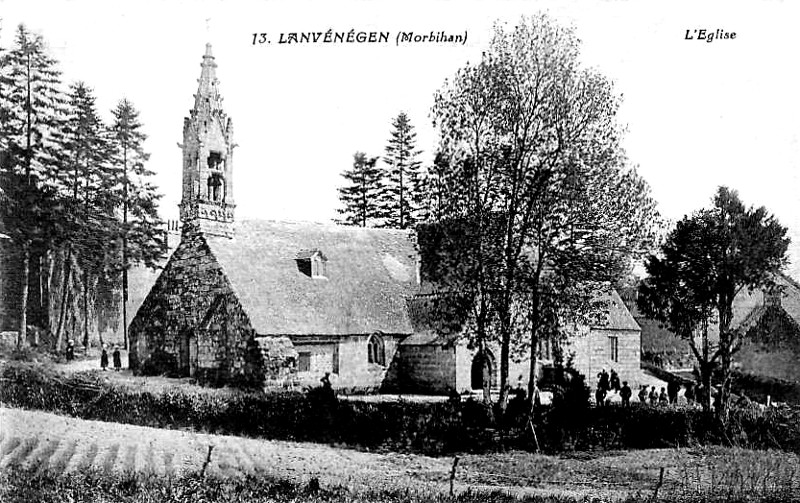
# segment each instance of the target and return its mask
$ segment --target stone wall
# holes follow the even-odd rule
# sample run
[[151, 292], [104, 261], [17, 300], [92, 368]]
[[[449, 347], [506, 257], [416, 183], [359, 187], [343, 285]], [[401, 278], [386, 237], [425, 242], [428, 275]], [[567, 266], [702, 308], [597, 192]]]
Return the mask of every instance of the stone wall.
[[[573, 355], [573, 366], [586, 377], [587, 386], [594, 387], [597, 380], [597, 374], [604, 369], [609, 373], [613, 368], [619, 375], [621, 380], [627, 380], [631, 388], [639, 384], [643, 377], [641, 369], [641, 332], [635, 331], [593, 329], [584, 335], [579, 335], [573, 338], [570, 345], [565, 348], [565, 359], [569, 354]], [[611, 354], [611, 337], [616, 337], [618, 341], [618, 359], [614, 361]]]
[[[471, 388], [471, 376], [473, 360], [477, 354], [477, 350], [468, 348], [466, 343], [462, 342], [456, 347], [456, 388], [459, 393], [479, 391]], [[525, 359], [521, 362], [516, 362], [510, 359], [509, 364], [508, 383], [512, 388], [517, 386], [520, 376], [522, 377], [522, 382], [523, 387], [527, 387], [529, 372], [529, 360]], [[493, 357], [494, 366], [493, 369], [493, 388], [499, 389], [500, 381], [500, 348], [499, 344], [489, 344], [488, 350]]]
[[218, 383], [249, 378], [258, 374], [258, 350], [254, 340], [254, 333], [222, 270], [202, 237], [193, 226], [185, 226], [181, 243], [175, 251], [130, 325], [131, 348], [129, 359], [131, 368], [138, 372], [142, 371], [147, 361], [157, 354], [165, 361], [175, 361], [176, 368], [162, 370], [185, 375], [190, 337], [194, 337], [196, 342], [196, 363], [191, 365], [197, 377], [208, 382]]
[[332, 341], [305, 341], [299, 338], [294, 340], [294, 345], [298, 355], [298, 362], [302, 354], [307, 353], [310, 358], [310, 367], [308, 371], [298, 371], [297, 376], [301, 384], [309, 386], [319, 385], [319, 380], [329, 371], [332, 385], [337, 388], [355, 388], [361, 390], [377, 390], [381, 388], [396, 360], [399, 337], [382, 333], [381, 337], [384, 343], [385, 365], [368, 362], [368, 344], [370, 335], [355, 335], [343, 337]]
[[422, 393], [445, 394], [456, 389], [456, 347], [452, 345], [400, 345], [398, 353], [397, 371], [390, 385], [390, 389], [407, 393]]

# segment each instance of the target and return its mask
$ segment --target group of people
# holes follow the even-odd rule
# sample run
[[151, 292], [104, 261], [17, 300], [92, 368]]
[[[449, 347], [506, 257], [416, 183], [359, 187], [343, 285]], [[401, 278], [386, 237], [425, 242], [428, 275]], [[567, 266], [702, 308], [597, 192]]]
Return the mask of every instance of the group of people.
[[[121, 361], [121, 356], [120, 352], [119, 347], [115, 345], [114, 350], [112, 354], [113, 362], [113, 366], [115, 371], [120, 371], [122, 366]], [[109, 363], [108, 352], [104, 343], [102, 350], [100, 364], [103, 371], [107, 370]]]
[[620, 381], [620, 377], [612, 367], [610, 375], [604, 368], [597, 376], [598, 380], [595, 395], [596, 403], [600, 406], [604, 405], [609, 392], [613, 391], [619, 394], [622, 401], [623, 405], [628, 405], [633, 392], [626, 381]]
[[665, 405], [669, 403], [675, 403], [677, 396], [673, 399], [667, 392], [666, 387], [661, 387], [660, 392], [657, 392], [655, 386], [650, 387], [649, 392], [647, 385], [642, 385], [638, 395], [639, 402], [643, 404], [647, 404], [649, 400], [649, 405]]
[[[121, 355], [120, 350], [118, 345], [115, 345], [112, 354], [112, 360], [114, 371], [120, 371], [122, 367]], [[65, 357], [68, 362], [75, 359], [75, 347], [73, 339], [69, 339], [66, 343], [65, 353]], [[103, 344], [100, 360], [101, 369], [104, 371], [109, 367], [109, 357], [106, 344]]]
[[[599, 407], [606, 404], [611, 392], [617, 393], [623, 406], [629, 406], [634, 391], [629, 386], [627, 381], [620, 382], [619, 374], [612, 368], [610, 374], [604, 369], [597, 376], [597, 385], [595, 393], [595, 400]], [[655, 386], [642, 385], [637, 395], [638, 401], [643, 404], [658, 405], [677, 404], [681, 386], [678, 382], [672, 381], [658, 391]]]

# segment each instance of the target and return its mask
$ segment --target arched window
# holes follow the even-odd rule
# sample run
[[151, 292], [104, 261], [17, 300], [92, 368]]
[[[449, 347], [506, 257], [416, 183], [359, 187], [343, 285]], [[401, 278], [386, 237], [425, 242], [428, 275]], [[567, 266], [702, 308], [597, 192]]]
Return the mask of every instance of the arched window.
[[368, 363], [383, 365], [385, 365], [385, 350], [384, 343], [381, 337], [375, 334], [370, 337], [368, 344]]
[[224, 178], [220, 175], [215, 173], [209, 176], [207, 183], [207, 199], [211, 201], [224, 201], [225, 197]]
[[484, 352], [478, 352], [473, 359], [471, 369], [471, 388], [475, 390], [483, 389], [484, 382], [488, 379], [489, 386], [493, 388], [496, 384], [495, 364], [493, 355], [488, 351]]

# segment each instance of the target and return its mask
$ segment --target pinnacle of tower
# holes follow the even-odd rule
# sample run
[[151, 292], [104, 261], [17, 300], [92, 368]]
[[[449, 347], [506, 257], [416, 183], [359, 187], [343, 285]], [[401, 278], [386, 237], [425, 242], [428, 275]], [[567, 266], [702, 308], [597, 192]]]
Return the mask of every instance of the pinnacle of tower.
[[210, 112], [221, 109], [221, 103], [222, 99], [217, 88], [218, 81], [216, 77], [216, 69], [217, 65], [212, 54], [212, 47], [210, 43], [207, 43], [201, 66], [201, 75], [198, 81], [199, 86], [197, 94], [195, 96], [195, 111], [199, 111], [204, 109]]

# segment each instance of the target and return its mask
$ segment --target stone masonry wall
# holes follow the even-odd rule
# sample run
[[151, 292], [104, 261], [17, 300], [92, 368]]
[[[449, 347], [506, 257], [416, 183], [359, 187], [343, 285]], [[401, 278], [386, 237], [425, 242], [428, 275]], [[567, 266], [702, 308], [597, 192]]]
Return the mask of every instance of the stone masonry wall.
[[[613, 368], [619, 375], [621, 380], [627, 380], [631, 388], [639, 384], [643, 376], [641, 369], [641, 336], [639, 331], [631, 331], [592, 329], [588, 334], [573, 338], [571, 345], [566, 348], [565, 355], [574, 353], [573, 366], [586, 377], [587, 386], [594, 387], [597, 380], [597, 374], [604, 369], [609, 373]], [[618, 337], [618, 356], [617, 361], [612, 360], [610, 337]]]
[[186, 344], [185, 339], [192, 331], [197, 342], [197, 360], [196, 373], [201, 379], [217, 382], [224, 382], [244, 373], [257, 372], [253, 367], [253, 358], [248, 362], [246, 356], [254, 353], [253, 331], [222, 270], [202, 237], [194, 227], [186, 226], [181, 243], [175, 251], [130, 325], [131, 348], [130, 365], [136, 371], [141, 371], [144, 364], [156, 354], [165, 359], [174, 358], [176, 368], [166, 369], [178, 374], [185, 363]]
[[330, 372], [330, 380], [335, 388], [355, 388], [361, 390], [379, 390], [384, 383], [396, 358], [398, 338], [394, 336], [384, 334], [380, 336], [384, 342], [385, 360], [385, 366], [368, 362], [368, 342], [371, 336], [363, 335], [356, 335], [343, 337], [337, 341], [318, 343], [305, 343], [300, 340], [295, 340], [295, 348], [299, 355], [303, 353], [309, 353], [310, 359], [310, 367], [308, 371], [298, 372], [297, 377], [303, 385], [314, 386], [319, 385], [319, 380], [324, 376], [326, 372]]
[[456, 346], [430, 345], [401, 345], [399, 349], [399, 368], [397, 374], [397, 382], [392, 384], [397, 391], [409, 393], [429, 393], [444, 394], [456, 389]]

